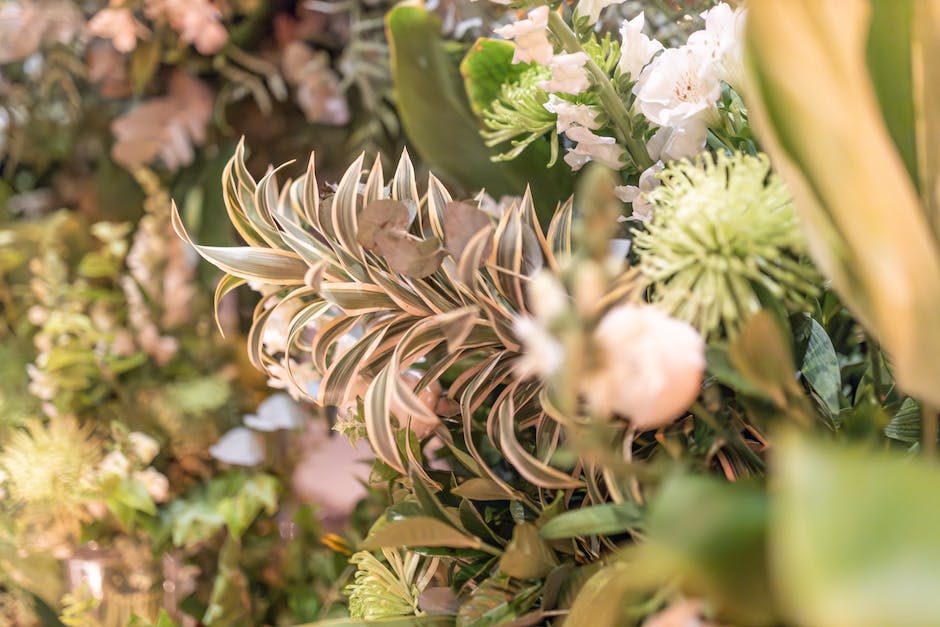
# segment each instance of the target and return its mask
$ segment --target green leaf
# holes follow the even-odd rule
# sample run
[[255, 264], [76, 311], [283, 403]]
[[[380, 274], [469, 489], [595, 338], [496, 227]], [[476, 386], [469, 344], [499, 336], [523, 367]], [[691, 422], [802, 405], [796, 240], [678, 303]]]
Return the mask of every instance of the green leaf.
[[747, 380], [780, 407], [785, 407], [788, 402], [788, 396], [793, 392], [795, 368], [789, 344], [781, 327], [773, 315], [763, 309], [750, 318], [745, 324], [739, 335], [731, 345], [729, 355], [732, 363]]
[[538, 597], [542, 584], [527, 585], [517, 580], [497, 575], [486, 580], [472, 592], [469, 599], [462, 604], [456, 623], [457, 627], [485, 627], [510, 623], [513, 619], [528, 610]]
[[507, 492], [498, 484], [488, 479], [475, 477], [467, 480], [451, 490], [451, 494], [472, 500], [486, 501], [491, 500], [515, 500], [519, 498], [518, 496]]
[[913, 182], [918, 180], [915, 130], [912, 65], [912, 26], [914, 18], [914, 0], [871, 0], [872, 14], [867, 45], [867, 64], [885, 123]]
[[922, 421], [920, 405], [912, 398], [907, 398], [903, 402], [900, 408], [894, 415], [884, 429], [884, 432], [887, 437], [909, 444], [913, 444], [921, 441], [921, 429]]
[[540, 531], [540, 537], [551, 540], [593, 535], [613, 535], [635, 529], [642, 523], [643, 514], [636, 505], [629, 503], [609, 503], [576, 510], [571, 510], [560, 514], [543, 525]]
[[280, 482], [272, 475], [258, 473], [250, 476], [232, 497], [222, 500], [218, 506], [219, 512], [223, 517], [231, 535], [235, 537], [240, 537], [262, 511], [272, 516], [277, 510]]
[[546, 576], [559, 564], [554, 552], [540, 536], [539, 531], [533, 523], [525, 522], [515, 526], [511, 540], [500, 559], [500, 570], [507, 575], [519, 579], [539, 579]]
[[843, 447], [813, 443], [792, 435], [775, 442], [777, 471], [773, 487], [774, 498], [770, 530], [771, 568], [778, 597], [788, 623], [810, 626], [849, 625], [856, 627], [940, 624], [940, 596], [934, 593], [940, 586], [940, 533], [936, 530], [940, 514], [940, 472], [934, 465], [899, 454], [890, 454], [861, 447]]
[[378, 619], [368, 621], [350, 618], [334, 619], [301, 625], [297, 627], [369, 627], [373, 625], [382, 625], [386, 627], [452, 627], [455, 623], [455, 617], [444, 615], [425, 615], [421, 616], [398, 617]]
[[455, 529], [450, 525], [439, 520], [425, 516], [416, 516], [397, 521], [390, 522], [373, 532], [362, 544], [362, 549], [371, 550], [386, 547], [438, 547], [480, 549], [484, 544], [477, 538], [466, 535]]
[[402, 125], [411, 145], [434, 171], [465, 185], [468, 192], [484, 188], [495, 197], [520, 194], [530, 182], [537, 194], [539, 205], [549, 211], [571, 194], [573, 177], [566, 164], [559, 162], [552, 170], [545, 167], [551, 156], [548, 142], [535, 143], [512, 162], [496, 164], [490, 159], [499, 152], [486, 146], [480, 134], [480, 122], [471, 108], [461, 75], [441, 35], [441, 19], [421, 6], [401, 2], [387, 13], [386, 23], [391, 53], [391, 68]]
[[521, 74], [532, 65], [523, 63], [513, 64], [512, 60], [515, 52], [515, 45], [510, 41], [480, 38], [469, 51], [460, 65], [460, 71], [462, 75], [471, 107], [477, 116], [481, 116], [483, 112], [498, 95], [503, 84], [518, 80]]
[[202, 619], [203, 623], [217, 627], [236, 627], [252, 623], [248, 580], [240, 565], [242, 549], [238, 540], [229, 535], [219, 555], [218, 570], [213, 585], [208, 607]]
[[840, 407], [839, 394], [841, 387], [841, 373], [837, 355], [831, 340], [821, 325], [814, 319], [808, 318], [810, 327], [809, 340], [803, 359], [801, 370], [808, 383], [819, 396], [832, 415], [838, 415]]

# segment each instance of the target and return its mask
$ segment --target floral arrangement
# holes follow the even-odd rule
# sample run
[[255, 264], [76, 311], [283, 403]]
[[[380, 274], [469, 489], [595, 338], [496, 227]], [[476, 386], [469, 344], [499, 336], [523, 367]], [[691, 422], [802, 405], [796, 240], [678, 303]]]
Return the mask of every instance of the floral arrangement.
[[[121, 625], [695, 625], [880, 625], [940, 623], [937, 518], [938, 365], [937, 131], [940, 103], [932, 76], [940, 45], [937, 8], [919, 0], [850, 0], [825, 6], [810, 0], [529, 0], [385, 2], [130, 1], [12, 0], [0, 7], [0, 243], [0, 598], [0, 616], [12, 624]], [[211, 292], [198, 255], [225, 273]], [[307, 162], [270, 167], [315, 145]]]
[[[937, 447], [936, 367], [924, 361], [935, 327], [924, 318], [940, 285], [933, 277], [933, 97], [918, 50], [937, 45], [934, 13], [925, 3], [852, 2], [844, 11], [807, 2], [752, 1], [747, 8], [718, 3], [683, 21], [697, 24], [682, 40], [651, 37], [642, 12], [622, 16], [618, 0], [573, 2], [508, 2], [507, 20], [455, 62], [442, 52], [439, 22], [419, 4], [399, 4], [386, 16], [404, 131], [433, 174], [420, 179], [407, 152], [388, 175], [382, 161], [355, 160], [335, 186], [322, 185], [313, 154], [305, 171], [270, 169], [256, 180], [240, 147], [222, 175], [227, 213], [245, 245], [221, 247], [198, 245], [175, 208], [173, 227], [206, 259], [225, 272], [215, 302], [245, 283], [263, 292], [247, 337], [248, 358], [270, 381], [334, 415], [334, 428], [352, 441], [367, 440], [375, 456], [369, 481], [390, 503], [350, 558], [349, 624], [866, 625], [932, 621], [940, 607], [909, 584], [937, 579], [929, 497], [940, 485], [930, 461]], [[888, 218], [887, 188], [907, 203], [901, 216]], [[795, 32], [803, 45], [797, 60], [780, 63]], [[422, 102], [434, 80], [447, 108]], [[407, 70], [421, 45], [424, 81]], [[832, 147], [817, 149], [832, 123]], [[889, 38], [887, 29], [902, 29], [904, 41]], [[443, 149], [459, 137], [461, 152]]]

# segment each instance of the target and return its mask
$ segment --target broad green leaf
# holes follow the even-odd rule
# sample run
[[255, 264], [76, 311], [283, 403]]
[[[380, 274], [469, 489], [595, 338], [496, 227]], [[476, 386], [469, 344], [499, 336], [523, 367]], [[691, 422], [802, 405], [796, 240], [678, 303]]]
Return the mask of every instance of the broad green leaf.
[[502, 486], [488, 479], [480, 477], [475, 477], [467, 480], [451, 490], [452, 494], [472, 500], [486, 501], [489, 500], [515, 500], [519, 497], [507, 492]]
[[915, 131], [914, 100], [911, 95], [913, 86], [912, 67], [912, 35], [915, 0], [872, 0], [872, 9], [866, 54], [867, 64], [883, 118], [911, 179], [918, 181]]
[[548, 575], [559, 563], [553, 550], [540, 535], [537, 527], [533, 523], [525, 522], [516, 525], [513, 530], [512, 538], [509, 544], [505, 549], [499, 563], [501, 572], [518, 579], [539, 579]]
[[473, 46], [464, 58], [460, 66], [471, 108], [477, 116], [481, 116], [483, 112], [498, 95], [502, 86], [506, 83], [515, 81], [531, 64], [513, 64], [512, 60], [515, 52], [515, 45], [510, 41], [480, 38]]
[[885, 427], [884, 432], [887, 437], [909, 444], [913, 444], [921, 441], [922, 425], [922, 416], [920, 407], [914, 399], [907, 398]]
[[570, 510], [562, 513], [545, 523], [540, 530], [540, 534], [543, 538], [551, 540], [593, 535], [610, 535], [622, 533], [636, 528], [642, 523], [643, 515], [637, 506], [631, 503], [608, 503], [575, 510]]
[[437, 519], [424, 516], [417, 516], [391, 522], [374, 531], [362, 544], [362, 549], [371, 550], [386, 547], [438, 547], [480, 549], [483, 543], [477, 538], [471, 537], [455, 529], [450, 525]]
[[[853, 314], [876, 335], [892, 357], [899, 386], [910, 394], [940, 406], [940, 360], [940, 327], [935, 323], [940, 306], [940, 254], [935, 233], [884, 121], [865, 59], [873, 5], [867, 0], [847, 0], [824, 4], [811, 0], [756, 0], [750, 4], [746, 31], [752, 89], [750, 110], [759, 138], [790, 187], [813, 256]], [[877, 34], [874, 45], [908, 46], [907, 38]], [[938, 20], [925, 20], [919, 25], [935, 38]], [[923, 148], [934, 147], [936, 133], [923, 136]], [[924, 2], [920, 5], [935, 15], [933, 2]]]
[[301, 625], [297, 627], [369, 627], [373, 625], [378, 625], [388, 627], [452, 627], [455, 623], [455, 617], [444, 615], [424, 615], [420, 616], [397, 617], [371, 620], [367, 621], [350, 618], [334, 619]]
[[816, 320], [809, 318], [810, 331], [808, 343], [801, 368], [803, 375], [812, 388], [819, 396], [833, 415], [838, 415], [840, 406], [839, 397], [841, 386], [841, 373], [837, 355], [831, 340], [825, 330]]
[[771, 313], [762, 310], [749, 319], [731, 345], [729, 351], [729, 356], [733, 365], [750, 384], [772, 400], [779, 407], [786, 407], [790, 396], [794, 393], [795, 382], [794, 378], [795, 368], [790, 347], [783, 330]]
[[232, 537], [240, 537], [262, 512], [272, 516], [277, 510], [280, 483], [274, 476], [262, 473], [256, 473], [249, 476], [240, 487], [237, 493], [219, 503], [218, 510], [224, 519]]
[[533, 145], [521, 154], [519, 158], [509, 163], [494, 163], [491, 159], [500, 150], [487, 148], [480, 134], [480, 122], [471, 108], [460, 72], [441, 35], [441, 22], [439, 17], [416, 3], [400, 3], [386, 15], [386, 24], [391, 51], [392, 73], [402, 125], [411, 144], [435, 172], [462, 183], [471, 192], [484, 188], [493, 196], [518, 195], [529, 182], [537, 192], [539, 203], [547, 213], [571, 193], [573, 177], [566, 164], [560, 162], [552, 169], [545, 168], [551, 155], [548, 142]]
[[526, 612], [537, 599], [542, 584], [528, 584], [503, 576], [497, 575], [487, 579], [472, 592], [469, 599], [461, 605], [456, 623], [457, 627], [486, 627], [511, 623], [513, 619]]
[[940, 625], [940, 597], [935, 592], [940, 586], [940, 534], [936, 528], [940, 515], [940, 470], [925, 462], [860, 447], [851, 448], [811, 443], [794, 437], [778, 438], [770, 525], [771, 569], [776, 591], [789, 622], [810, 627], [840, 625], [871, 627], [890, 625]]

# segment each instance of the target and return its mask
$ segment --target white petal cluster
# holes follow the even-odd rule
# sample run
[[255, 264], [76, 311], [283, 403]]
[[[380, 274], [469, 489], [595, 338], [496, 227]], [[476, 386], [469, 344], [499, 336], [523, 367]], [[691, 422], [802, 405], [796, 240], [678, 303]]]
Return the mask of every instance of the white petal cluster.
[[547, 31], [549, 12], [549, 6], [541, 6], [529, 12], [527, 18], [502, 27], [495, 30], [496, 34], [506, 38], [515, 40], [516, 46], [512, 63], [535, 62], [547, 66], [551, 61], [553, 53], [553, 48], [547, 37]]

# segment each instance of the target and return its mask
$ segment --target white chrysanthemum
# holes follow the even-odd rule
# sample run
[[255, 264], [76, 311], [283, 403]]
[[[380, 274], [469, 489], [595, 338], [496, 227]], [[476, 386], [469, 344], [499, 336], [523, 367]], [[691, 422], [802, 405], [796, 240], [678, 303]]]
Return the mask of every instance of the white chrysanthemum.
[[640, 268], [650, 285], [652, 300], [673, 315], [692, 324], [707, 336], [720, 331], [733, 332], [739, 324], [761, 307], [759, 294], [763, 292], [785, 303], [799, 305], [818, 292], [816, 271], [801, 260], [803, 241], [790, 196], [782, 180], [771, 172], [768, 157], [739, 154], [729, 156], [722, 153], [715, 158], [708, 156], [672, 164], [659, 175], [663, 184], [645, 196], [655, 207], [653, 221], [634, 238], [634, 247], [640, 258]]
[[368, 621], [421, 614], [418, 605], [420, 595], [430, 582], [437, 568], [438, 558], [426, 560], [417, 554], [406, 550], [403, 555], [398, 549], [382, 549], [387, 565], [366, 550], [356, 553], [349, 559], [357, 568], [353, 583], [344, 588], [349, 598], [349, 609], [351, 617]]

